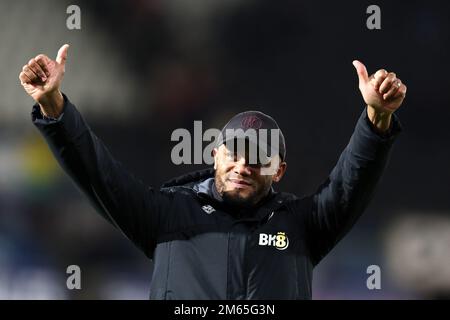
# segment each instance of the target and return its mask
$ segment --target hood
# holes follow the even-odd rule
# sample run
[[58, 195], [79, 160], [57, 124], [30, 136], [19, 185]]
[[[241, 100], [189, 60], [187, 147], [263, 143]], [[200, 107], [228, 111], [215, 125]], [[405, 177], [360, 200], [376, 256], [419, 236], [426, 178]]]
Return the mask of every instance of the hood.
[[161, 187], [161, 189], [180, 186], [191, 187], [191, 188], [196, 184], [205, 180], [209, 178], [214, 178], [214, 174], [215, 170], [211, 168], [195, 171], [176, 177], [164, 183]]
[[214, 174], [215, 170], [213, 168], [209, 168], [188, 173], [178, 177], [172, 179], [166, 182], [161, 186], [161, 190], [180, 190], [178, 191], [188, 190], [195, 193], [199, 196], [203, 196], [208, 197], [214, 199], [219, 202], [223, 202], [221, 197], [216, 190], [214, 184]]

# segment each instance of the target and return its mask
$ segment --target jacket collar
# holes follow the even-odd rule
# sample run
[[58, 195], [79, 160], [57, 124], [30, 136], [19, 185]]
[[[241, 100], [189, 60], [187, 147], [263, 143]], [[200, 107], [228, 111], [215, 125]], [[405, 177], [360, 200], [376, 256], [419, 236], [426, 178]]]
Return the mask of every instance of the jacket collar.
[[259, 220], [263, 219], [271, 214], [282, 206], [284, 202], [282, 194], [278, 193], [271, 187], [268, 195], [252, 208], [232, 208], [226, 203], [218, 192], [215, 185], [214, 177], [211, 177], [195, 184], [192, 188], [200, 198], [211, 200], [221, 207], [231, 209], [230, 211], [235, 212], [237, 216], [242, 217], [246, 220]]
[[[176, 189], [187, 189], [195, 193], [198, 197], [208, 201], [213, 201], [217, 205], [227, 207], [227, 204], [223, 202], [223, 200], [215, 189], [214, 178], [214, 168], [196, 171], [172, 179], [162, 185], [161, 189], [169, 189], [173, 191]], [[254, 210], [255, 214], [248, 219], [262, 219], [270, 215], [282, 206], [283, 206], [287, 199], [286, 194], [277, 192], [271, 187], [269, 194], [258, 204], [255, 206]], [[251, 209], [245, 209], [242, 211], [249, 210], [253, 210]]]

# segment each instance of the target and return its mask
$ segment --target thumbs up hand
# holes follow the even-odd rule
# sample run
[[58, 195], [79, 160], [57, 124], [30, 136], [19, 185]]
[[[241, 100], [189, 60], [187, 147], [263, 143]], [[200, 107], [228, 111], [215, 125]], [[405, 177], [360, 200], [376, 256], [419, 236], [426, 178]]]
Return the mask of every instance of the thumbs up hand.
[[369, 77], [365, 65], [358, 61], [356, 59], [353, 64], [357, 72], [359, 80], [359, 88], [365, 102], [373, 110], [371, 111], [390, 115], [400, 107], [406, 95], [407, 87], [403, 84], [401, 80], [397, 78], [396, 74], [392, 72], [388, 72], [383, 69], [378, 70], [377, 72]]
[[64, 102], [60, 90], [60, 86], [64, 75], [69, 45], [65, 44], [59, 50], [55, 61], [45, 55], [41, 54], [32, 59], [23, 67], [19, 77], [21, 84], [27, 93], [39, 104], [44, 115], [54, 117], [58, 117], [62, 111]]

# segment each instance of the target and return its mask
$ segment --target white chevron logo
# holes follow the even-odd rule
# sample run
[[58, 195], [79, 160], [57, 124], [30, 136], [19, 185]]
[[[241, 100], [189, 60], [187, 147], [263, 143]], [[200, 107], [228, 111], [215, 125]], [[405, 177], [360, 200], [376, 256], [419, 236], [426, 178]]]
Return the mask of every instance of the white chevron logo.
[[205, 205], [201, 207], [203, 208], [202, 209], [208, 214], [210, 214], [216, 210], [210, 205]]

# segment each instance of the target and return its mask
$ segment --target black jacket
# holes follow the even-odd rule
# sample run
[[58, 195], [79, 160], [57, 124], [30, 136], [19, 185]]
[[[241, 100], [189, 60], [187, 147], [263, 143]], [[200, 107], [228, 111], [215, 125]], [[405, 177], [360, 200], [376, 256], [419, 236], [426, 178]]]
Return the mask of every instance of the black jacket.
[[114, 159], [104, 145], [88, 126], [74, 106], [66, 97], [63, 116], [55, 120], [43, 119], [38, 106], [34, 106], [31, 119], [44, 136], [61, 166], [87, 196], [99, 212], [147, 255], [155, 261], [150, 293], [150, 299], [310, 299], [312, 295], [312, 272], [314, 267], [336, 244], [348, 231], [365, 209], [387, 162], [389, 151], [396, 135], [400, 130], [400, 125], [395, 115], [391, 131], [386, 137], [377, 134], [368, 120], [366, 109], [362, 113], [351, 139], [328, 178], [314, 194], [300, 198], [292, 194], [272, 192], [256, 208], [244, 212], [227, 206], [213, 194], [213, 170], [199, 171], [171, 181], [158, 190], [148, 187], [128, 173], [118, 161]]

